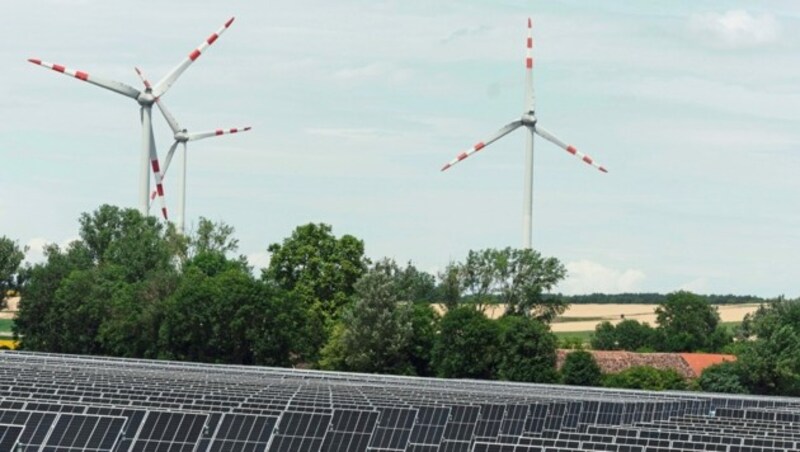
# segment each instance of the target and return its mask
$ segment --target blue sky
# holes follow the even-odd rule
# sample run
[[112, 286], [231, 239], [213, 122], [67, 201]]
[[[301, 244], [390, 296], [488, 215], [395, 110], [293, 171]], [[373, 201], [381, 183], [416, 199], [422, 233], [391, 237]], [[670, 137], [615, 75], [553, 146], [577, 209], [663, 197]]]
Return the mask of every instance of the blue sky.
[[[539, 138], [535, 145], [533, 247], [566, 263], [570, 276], [558, 289], [566, 293], [693, 290], [698, 292], [798, 296], [800, 237], [800, 89], [800, 5], [792, 1], [747, 2], [509, 1], [296, 1], [248, 2], [44, 0], [4, 2], [0, 56], [5, 74], [0, 89], [0, 194], [0, 233], [30, 246], [29, 260], [38, 260], [43, 242], [63, 243], [77, 236], [77, 216], [104, 203], [133, 207], [137, 205], [140, 128], [136, 102], [26, 63], [32, 56], [138, 86], [134, 65], [157, 80], [232, 14], [237, 21], [175, 84], [163, 98], [178, 120], [192, 131], [253, 125], [250, 133], [192, 143], [189, 150], [188, 217], [223, 220], [236, 228], [242, 251], [256, 266], [268, 263], [267, 245], [287, 237], [295, 226], [313, 221], [332, 224], [336, 234], [350, 233], [365, 240], [369, 257], [389, 256], [434, 272], [473, 249], [521, 245], [524, 132], [515, 132], [447, 172], [438, 173], [442, 164], [523, 113], [526, 17], [534, 18], [536, 111], [542, 125], [596, 159], [611, 171], [604, 175]], [[154, 116], [161, 159], [172, 140], [163, 119]], [[177, 172], [166, 180], [168, 206], [177, 213]]]

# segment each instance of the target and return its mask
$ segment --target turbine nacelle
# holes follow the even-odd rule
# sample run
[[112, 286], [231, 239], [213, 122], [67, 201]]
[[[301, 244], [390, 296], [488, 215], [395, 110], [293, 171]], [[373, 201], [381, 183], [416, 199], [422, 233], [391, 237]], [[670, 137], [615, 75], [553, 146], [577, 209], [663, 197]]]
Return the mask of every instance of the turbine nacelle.
[[147, 106], [151, 106], [158, 100], [152, 93], [152, 89], [148, 88], [137, 96], [136, 101], [143, 107]]
[[523, 126], [532, 127], [536, 125], [537, 119], [534, 113], [533, 112], [529, 112], [522, 115], [521, 120], [520, 120]]
[[174, 134], [174, 137], [175, 141], [180, 142], [185, 142], [189, 141], [189, 137], [188, 130], [186, 129], [182, 129], [184, 130], [179, 131]]

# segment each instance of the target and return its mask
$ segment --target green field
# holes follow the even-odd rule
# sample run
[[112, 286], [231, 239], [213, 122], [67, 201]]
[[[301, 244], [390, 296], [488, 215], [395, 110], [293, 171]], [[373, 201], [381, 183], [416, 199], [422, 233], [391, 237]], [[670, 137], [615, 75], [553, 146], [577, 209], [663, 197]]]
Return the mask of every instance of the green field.
[[[593, 329], [589, 331], [565, 332], [553, 332], [559, 340], [574, 340], [579, 339], [585, 343], [589, 342], [594, 332]], [[736, 328], [741, 324], [741, 321], [733, 321], [729, 322], [721, 322], [720, 324], [724, 326], [728, 327], [732, 334], [734, 333]], [[570, 321], [578, 321], [576, 320], [567, 320]]]
[[14, 320], [12, 319], [0, 319], [0, 335], [4, 334], [5, 333], [10, 335], [12, 331], [12, 327]]

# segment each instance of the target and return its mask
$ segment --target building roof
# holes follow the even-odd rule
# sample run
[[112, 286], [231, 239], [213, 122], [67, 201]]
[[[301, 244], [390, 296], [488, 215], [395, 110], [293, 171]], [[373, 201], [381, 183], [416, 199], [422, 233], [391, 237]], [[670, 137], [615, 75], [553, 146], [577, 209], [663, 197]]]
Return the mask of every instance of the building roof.
[[[736, 357], [732, 355], [697, 353], [639, 353], [624, 351], [600, 351], [590, 350], [603, 373], [616, 373], [635, 366], [648, 366], [663, 370], [670, 369], [674, 370], [686, 379], [699, 377], [703, 370], [712, 365], [727, 361], [735, 361]], [[567, 354], [574, 350], [558, 350], [557, 361], [557, 368], [561, 367]]]

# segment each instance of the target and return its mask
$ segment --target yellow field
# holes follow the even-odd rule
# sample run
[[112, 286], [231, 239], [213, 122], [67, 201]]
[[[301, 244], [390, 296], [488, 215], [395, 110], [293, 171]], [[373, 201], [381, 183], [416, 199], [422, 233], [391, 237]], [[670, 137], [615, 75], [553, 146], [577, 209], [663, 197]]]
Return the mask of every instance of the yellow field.
[[[551, 326], [554, 332], [593, 331], [598, 323], [607, 320], [615, 324], [626, 318], [648, 323], [652, 326], [656, 326], [656, 317], [655, 310], [658, 305], [640, 304], [577, 304], [571, 306], [560, 318], [573, 319], [585, 318], [588, 320], [578, 321], [556, 321]], [[717, 308], [722, 322], [740, 322], [746, 314], [754, 312], [760, 304], [742, 304], [740, 305], [718, 305]]]
[[[656, 317], [655, 310], [658, 305], [652, 304], [574, 304], [561, 316], [552, 323], [551, 328], [553, 332], [570, 332], [593, 331], [597, 324], [607, 320], [615, 324], [625, 319], [630, 319], [648, 323], [652, 326], [656, 326]], [[718, 310], [722, 322], [740, 322], [746, 314], [754, 312], [760, 304], [739, 304], [737, 305], [717, 305]], [[487, 306], [484, 312], [489, 318], [498, 318], [505, 312], [505, 305]], [[436, 311], [443, 313], [444, 309], [442, 305], [435, 305]]]
[[10, 349], [15, 349], [16, 347], [16, 343], [14, 340], [10, 339], [0, 338], [0, 346], [4, 346], [9, 348]]

